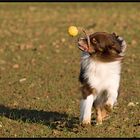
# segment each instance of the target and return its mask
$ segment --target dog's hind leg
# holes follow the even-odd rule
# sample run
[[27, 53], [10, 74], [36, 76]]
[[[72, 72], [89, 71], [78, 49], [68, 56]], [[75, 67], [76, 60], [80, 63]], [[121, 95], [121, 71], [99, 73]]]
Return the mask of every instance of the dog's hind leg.
[[109, 117], [109, 113], [104, 106], [98, 105], [96, 106], [94, 106], [96, 114], [96, 125], [102, 124], [103, 121], [108, 119]]
[[103, 92], [102, 90], [102, 94], [101, 92], [99, 96], [97, 96], [96, 100], [95, 100], [93, 105], [95, 109], [96, 115], [96, 123], [97, 125], [102, 124], [102, 121], [108, 118], [109, 114], [109, 112], [104, 108], [106, 107], [104, 107], [106, 102], [108, 98], [107, 97], [107, 92], [105, 89]]
[[101, 107], [97, 107], [95, 108], [96, 114], [96, 125], [102, 124], [103, 119], [102, 116], [102, 112]]
[[104, 106], [101, 111], [102, 119], [102, 120], [106, 120], [109, 119], [109, 113], [105, 108]]

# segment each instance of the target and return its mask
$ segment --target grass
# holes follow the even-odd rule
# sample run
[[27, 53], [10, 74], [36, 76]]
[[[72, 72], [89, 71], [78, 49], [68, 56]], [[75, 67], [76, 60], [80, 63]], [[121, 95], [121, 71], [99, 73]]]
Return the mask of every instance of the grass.
[[[140, 82], [140, 72], [139, 67], [140, 55], [139, 57], [140, 49], [139, 47], [140, 43], [139, 37], [140, 31], [139, 25], [140, 21], [140, 14], [138, 11], [140, 8], [140, 3], [57, 3], [0, 3], [0, 86], [0, 137], [140, 137], [140, 94], [139, 90]], [[121, 90], [121, 93], [118, 99], [118, 104], [113, 111], [110, 119], [104, 122], [104, 124], [100, 126], [95, 126], [94, 123], [90, 126], [86, 128], [79, 127], [79, 107], [80, 97], [78, 77], [80, 64], [80, 52], [76, 47], [76, 39], [83, 34], [80, 32], [78, 36], [74, 38], [70, 37], [67, 33], [67, 30], [70, 25], [74, 25], [78, 27], [78, 29], [85, 28], [90, 33], [98, 31], [116, 32], [118, 34], [124, 37], [127, 42], [128, 47], [125, 59], [122, 65]], [[136, 106], [128, 106], [128, 102], [133, 102]], [[95, 117], [93, 113], [93, 121]]]

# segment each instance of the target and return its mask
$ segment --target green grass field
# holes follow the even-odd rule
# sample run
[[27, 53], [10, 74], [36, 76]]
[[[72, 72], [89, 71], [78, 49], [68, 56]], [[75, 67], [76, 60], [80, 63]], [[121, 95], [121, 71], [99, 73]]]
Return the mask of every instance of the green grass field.
[[[140, 54], [140, 11], [139, 13], [140, 3], [0, 3], [0, 137], [140, 137]], [[85, 128], [79, 126], [79, 106], [81, 94], [79, 90], [80, 83], [78, 82], [78, 78], [80, 66], [80, 59], [81, 53], [77, 46], [76, 41], [79, 36], [83, 35], [81, 31], [82, 28], [86, 29], [90, 33], [98, 31], [115, 32], [119, 35], [124, 37], [128, 46], [125, 59], [122, 65], [121, 88], [121, 93], [118, 99], [118, 104], [114, 109], [109, 120], [106, 120], [103, 124], [98, 126], [94, 125], [95, 114], [93, 112], [92, 121], [92, 125]], [[67, 32], [67, 30], [70, 25], [74, 25], [78, 27], [79, 31], [79, 35], [76, 37], [70, 37]], [[127, 105], [132, 102], [131, 106]]]

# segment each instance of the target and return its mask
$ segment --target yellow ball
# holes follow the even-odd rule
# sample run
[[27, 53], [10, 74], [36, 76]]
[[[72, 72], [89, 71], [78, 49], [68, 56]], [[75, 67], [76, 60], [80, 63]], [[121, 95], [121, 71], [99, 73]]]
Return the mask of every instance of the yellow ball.
[[78, 30], [76, 26], [70, 26], [68, 29], [68, 31], [69, 35], [74, 36], [78, 35]]

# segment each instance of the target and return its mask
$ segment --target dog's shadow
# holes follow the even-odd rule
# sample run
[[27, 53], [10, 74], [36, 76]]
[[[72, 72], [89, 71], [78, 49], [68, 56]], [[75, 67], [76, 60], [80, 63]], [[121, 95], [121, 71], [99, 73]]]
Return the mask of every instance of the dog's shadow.
[[11, 108], [7, 107], [3, 105], [0, 105], [0, 116], [4, 116], [10, 119], [17, 120], [30, 123], [39, 123], [45, 125], [46, 125], [50, 128], [53, 129], [64, 130], [62, 129], [66, 128], [70, 130], [73, 130], [77, 126], [79, 122], [77, 121], [79, 120], [78, 117], [70, 117], [68, 114], [64, 113], [47, 111], [39, 110], [40, 111], [36, 110], [23, 109]]

